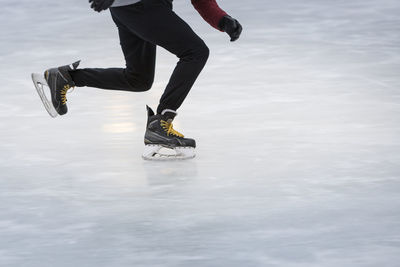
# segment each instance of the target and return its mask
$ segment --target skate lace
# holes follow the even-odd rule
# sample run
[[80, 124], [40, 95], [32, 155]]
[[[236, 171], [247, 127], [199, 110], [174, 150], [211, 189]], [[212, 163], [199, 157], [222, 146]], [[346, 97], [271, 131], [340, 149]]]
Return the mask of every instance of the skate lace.
[[67, 101], [66, 96], [67, 92], [71, 89], [74, 89], [74, 87], [71, 88], [68, 84], [66, 85], [61, 89], [60, 93], [61, 97], [61, 101], [63, 105], [65, 105]]
[[160, 125], [161, 123], [162, 128], [166, 131], [167, 135], [172, 135], [180, 137], [182, 137], [183, 139], [184, 135], [180, 133], [174, 129], [173, 130], [173, 125], [172, 123], [167, 121], [161, 120]]

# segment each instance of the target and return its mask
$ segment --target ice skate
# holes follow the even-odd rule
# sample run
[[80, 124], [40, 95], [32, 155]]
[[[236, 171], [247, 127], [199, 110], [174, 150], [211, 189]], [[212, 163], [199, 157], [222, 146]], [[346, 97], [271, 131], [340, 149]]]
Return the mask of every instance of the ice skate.
[[142, 157], [146, 160], [177, 160], [190, 159], [195, 157], [195, 151], [196, 143], [194, 139], [185, 138], [182, 134], [173, 129], [172, 121], [177, 114], [174, 110], [165, 110], [160, 114], [155, 115], [152, 109], [147, 106], [148, 118], [147, 126], [144, 140], [145, 144], [144, 152]]
[[76, 70], [80, 62], [80, 60], [70, 65], [63, 66], [56, 68], [52, 68], [45, 71], [44, 75], [33, 73], [32, 78], [37, 91], [46, 109], [50, 116], [54, 118], [59, 115], [63, 115], [67, 113], [68, 109], [66, 103], [67, 102], [66, 95], [68, 91], [75, 86], [75, 84], [70, 76], [69, 71]]

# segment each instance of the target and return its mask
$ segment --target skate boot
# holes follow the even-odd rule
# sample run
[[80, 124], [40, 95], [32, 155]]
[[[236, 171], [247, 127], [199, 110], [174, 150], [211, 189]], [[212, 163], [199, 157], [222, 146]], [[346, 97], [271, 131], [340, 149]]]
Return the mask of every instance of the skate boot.
[[181, 133], [173, 129], [172, 121], [177, 114], [174, 110], [165, 110], [160, 114], [155, 115], [152, 109], [147, 106], [148, 118], [146, 131], [144, 140], [145, 144], [145, 149], [142, 157], [146, 160], [165, 160], [188, 159], [196, 157], [194, 151], [196, 144], [194, 139], [185, 138]]
[[[32, 73], [32, 78], [33, 82], [42, 102], [50, 116], [54, 118], [59, 115], [63, 115], [67, 113], [66, 98], [66, 94], [69, 89], [74, 87], [75, 85], [68, 71], [76, 70], [80, 62], [80, 60], [70, 65], [49, 69], [45, 71], [44, 75], [36, 73]], [[49, 90], [45, 90], [46, 87]]]
[[45, 71], [44, 75], [47, 83], [50, 89], [52, 103], [55, 109], [59, 115], [63, 115], [67, 113], [68, 109], [66, 103], [67, 102], [66, 95], [69, 90], [76, 86], [69, 73], [69, 71], [76, 70], [79, 65], [80, 61], [78, 61], [70, 65], [63, 66], [56, 68], [52, 68]]
[[[67, 91], [75, 86], [75, 84], [70, 76], [69, 71], [76, 70], [80, 62], [80, 60], [70, 65], [63, 66], [46, 70], [44, 74], [32, 73], [32, 78], [33, 82], [42, 102], [50, 116], [54, 118], [59, 115], [63, 115], [67, 112], [66, 99], [66, 95]], [[45, 90], [46, 87], [49, 90]]]

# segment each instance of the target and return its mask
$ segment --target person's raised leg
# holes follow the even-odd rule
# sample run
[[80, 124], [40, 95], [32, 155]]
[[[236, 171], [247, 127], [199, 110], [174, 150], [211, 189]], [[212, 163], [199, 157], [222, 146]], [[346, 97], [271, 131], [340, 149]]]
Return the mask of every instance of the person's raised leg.
[[[80, 87], [85, 86], [107, 89], [130, 91], [135, 91], [137, 92], [149, 90], [151, 87], [154, 79], [154, 75], [156, 54], [156, 45], [144, 40], [131, 31], [121, 23], [118, 17], [111, 12], [113, 19], [118, 28], [121, 47], [126, 61], [126, 68], [108, 68], [104, 69], [100, 68], [93, 68], [79, 69], [71, 72], [72, 79], [74, 80], [76, 86]], [[135, 16], [138, 11], [136, 5], [125, 7], [120, 7], [117, 9], [122, 9], [127, 8], [130, 16]]]

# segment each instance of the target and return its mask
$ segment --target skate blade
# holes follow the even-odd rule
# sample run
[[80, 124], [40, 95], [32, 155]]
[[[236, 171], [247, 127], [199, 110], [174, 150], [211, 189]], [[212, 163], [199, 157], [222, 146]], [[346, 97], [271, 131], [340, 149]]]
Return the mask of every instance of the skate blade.
[[178, 147], [173, 149], [171, 148], [167, 148], [160, 145], [145, 145], [144, 153], [143, 153], [142, 157], [144, 160], [163, 161], [184, 160], [191, 159], [195, 157], [195, 149], [191, 147]]
[[59, 115], [58, 114], [54, 107], [52, 103], [48, 98], [45, 93], [44, 87], [45, 87], [49, 88], [47, 82], [42, 74], [32, 73], [32, 79], [36, 89], [43, 104], [45, 108], [51, 117], [55, 118]]

